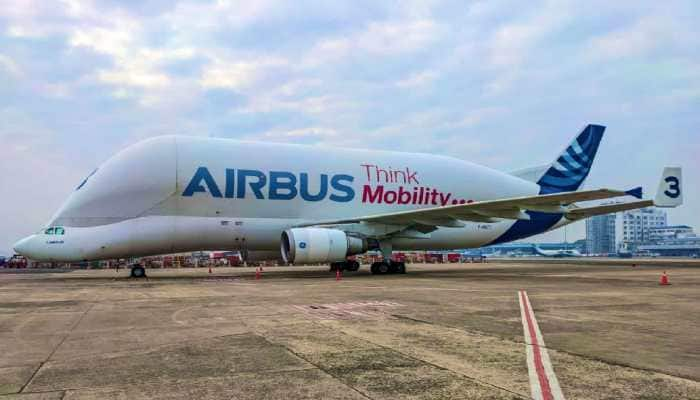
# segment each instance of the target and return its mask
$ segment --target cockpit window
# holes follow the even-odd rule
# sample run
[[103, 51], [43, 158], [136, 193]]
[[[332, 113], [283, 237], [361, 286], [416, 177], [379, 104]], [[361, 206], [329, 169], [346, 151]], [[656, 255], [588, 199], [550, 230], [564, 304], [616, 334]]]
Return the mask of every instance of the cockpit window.
[[54, 233], [54, 228], [52, 227], [47, 229], [44, 232], [44, 234], [49, 235], [53, 235]]
[[75, 190], [80, 190], [87, 182], [92, 175], [93, 175], [97, 172], [97, 168], [91, 172], [80, 184]]
[[65, 229], [62, 227], [49, 227], [51, 228], [47, 228], [44, 232], [44, 234], [49, 235], [64, 235], [65, 233]]

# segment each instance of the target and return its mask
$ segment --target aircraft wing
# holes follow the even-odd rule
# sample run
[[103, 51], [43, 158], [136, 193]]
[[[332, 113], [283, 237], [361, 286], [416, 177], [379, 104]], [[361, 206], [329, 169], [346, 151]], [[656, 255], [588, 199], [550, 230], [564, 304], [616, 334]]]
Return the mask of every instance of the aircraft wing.
[[628, 191], [601, 189], [529, 196], [474, 202], [474, 203], [418, 209], [357, 217], [300, 224], [299, 227], [308, 226], [333, 225], [355, 223], [375, 223], [395, 225], [416, 224], [431, 226], [460, 227], [465, 225], [460, 221], [482, 222], [497, 222], [504, 219], [519, 220], [527, 220], [531, 218], [525, 211], [534, 211], [564, 214], [572, 210], [567, 206], [575, 202], [605, 199], [630, 195], [641, 197], [641, 188]]
[[623, 211], [648, 207], [654, 205], [654, 200], [642, 200], [640, 201], [612, 204], [581, 208], [575, 208], [570, 210], [565, 213], [566, 219], [575, 220], [601, 215]]

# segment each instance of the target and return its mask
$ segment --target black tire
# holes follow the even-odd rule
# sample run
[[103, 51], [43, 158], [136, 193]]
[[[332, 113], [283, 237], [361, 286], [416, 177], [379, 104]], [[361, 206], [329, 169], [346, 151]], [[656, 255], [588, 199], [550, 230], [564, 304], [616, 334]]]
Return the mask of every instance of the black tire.
[[381, 274], [386, 274], [391, 272], [391, 264], [383, 262], [379, 263], [378, 264], [378, 273]]
[[395, 271], [399, 274], [404, 274], [406, 273], [406, 269], [405, 264], [404, 262], [400, 262], [399, 264], [398, 262], [397, 271]]
[[371, 273], [376, 275], [381, 273], [379, 270], [379, 265], [382, 263], [373, 263], [371, 266], [370, 271], [371, 269]]
[[146, 276], [146, 273], [144, 268], [140, 266], [134, 266], [131, 268], [131, 272], [130, 276], [133, 278], [142, 278]]
[[387, 273], [393, 274], [398, 272], [398, 267], [399, 263], [394, 261], [390, 261], [388, 265], [388, 269]]
[[360, 266], [359, 262], [355, 261], [348, 261], [345, 266], [345, 269], [348, 271], [358, 271], [360, 267]]

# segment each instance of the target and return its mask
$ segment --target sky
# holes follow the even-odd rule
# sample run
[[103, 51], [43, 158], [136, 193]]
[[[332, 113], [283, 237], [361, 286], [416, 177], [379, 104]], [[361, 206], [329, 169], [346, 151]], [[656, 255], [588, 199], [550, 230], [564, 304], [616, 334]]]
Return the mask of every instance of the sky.
[[[0, 224], [0, 254], [10, 255], [12, 242], [43, 227], [67, 196], [89, 172], [119, 150], [139, 140], [165, 133], [445, 154], [507, 171], [551, 162], [586, 123], [600, 123], [608, 127], [586, 186], [628, 189], [641, 184], [652, 197], [663, 165], [680, 165], [684, 168], [685, 206], [669, 212], [669, 223], [685, 223], [700, 229], [699, 185], [700, 115], [700, 3], [696, 1], [529, 1], [362, 1], [194, 1], [148, 0], [133, 2], [103, 0], [55, 1], [0, 0]], [[582, 222], [568, 228], [569, 241], [584, 236]], [[537, 241], [563, 240], [561, 230], [538, 237]]]

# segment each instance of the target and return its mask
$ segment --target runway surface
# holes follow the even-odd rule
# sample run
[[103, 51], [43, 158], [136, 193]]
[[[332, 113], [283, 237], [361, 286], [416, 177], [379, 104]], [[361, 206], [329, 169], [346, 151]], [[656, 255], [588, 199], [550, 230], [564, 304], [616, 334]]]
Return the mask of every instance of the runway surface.
[[[149, 280], [127, 279], [128, 271], [98, 270], [35, 273], [0, 271], [0, 399], [141, 399], [145, 398], [196, 399], [397, 399], [465, 398], [470, 399], [532, 399], [530, 364], [537, 368], [535, 353], [552, 365], [534, 380], [554, 374], [564, 399], [700, 399], [700, 264], [690, 262], [671, 265], [659, 260], [649, 265], [578, 264], [567, 260], [555, 263], [530, 260], [521, 262], [475, 264], [409, 265], [407, 275], [371, 276], [365, 266], [358, 273], [346, 273], [339, 282], [323, 267], [270, 267], [256, 280], [253, 268], [217, 268], [209, 275], [206, 269], [148, 270]], [[521, 314], [520, 290], [527, 293], [529, 314]], [[665, 269], [672, 285], [659, 286], [659, 277]], [[539, 345], [528, 363], [528, 346]]]

